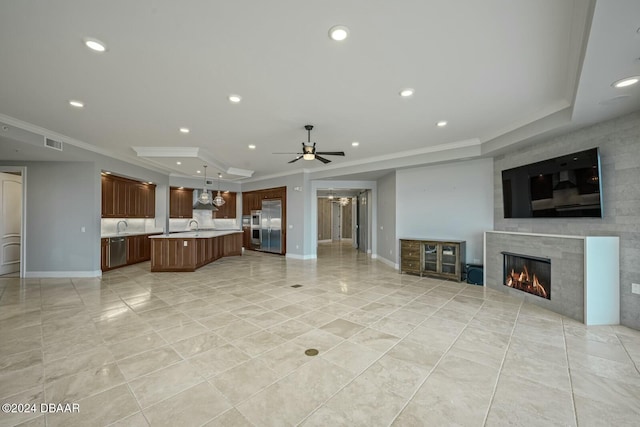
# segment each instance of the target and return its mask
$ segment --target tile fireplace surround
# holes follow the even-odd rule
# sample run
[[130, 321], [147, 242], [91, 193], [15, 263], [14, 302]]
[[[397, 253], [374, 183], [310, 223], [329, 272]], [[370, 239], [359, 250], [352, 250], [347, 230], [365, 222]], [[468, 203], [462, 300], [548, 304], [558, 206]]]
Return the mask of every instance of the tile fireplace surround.
[[[619, 238], [615, 236], [570, 236], [498, 231], [485, 231], [484, 246], [485, 259], [484, 280], [485, 286], [508, 294], [590, 325], [618, 325], [620, 318], [619, 275]], [[549, 300], [505, 286], [503, 255], [504, 251], [525, 256], [549, 258], [551, 262], [551, 275], [553, 283], [553, 291]]]

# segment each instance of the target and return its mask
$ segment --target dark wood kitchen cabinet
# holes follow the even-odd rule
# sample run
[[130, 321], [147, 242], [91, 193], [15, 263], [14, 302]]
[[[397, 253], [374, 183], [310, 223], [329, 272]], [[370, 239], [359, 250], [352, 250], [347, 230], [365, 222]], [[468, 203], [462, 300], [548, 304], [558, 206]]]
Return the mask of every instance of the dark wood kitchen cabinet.
[[109, 239], [107, 238], [101, 238], [101, 271], [105, 271], [109, 269]]
[[212, 212], [212, 217], [217, 219], [224, 218], [236, 218], [236, 198], [237, 196], [235, 192], [224, 192], [226, 193], [221, 193], [221, 195], [225, 201], [225, 204], [216, 208], [219, 210]]
[[102, 184], [102, 193], [101, 197], [102, 205], [102, 218], [155, 218], [155, 195], [156, 187], [155, 185], [132, 180], [112, 175], [103, 174], [101, 178]]
[[193, 189], [170, 187], [170, 218], [193, 218]]

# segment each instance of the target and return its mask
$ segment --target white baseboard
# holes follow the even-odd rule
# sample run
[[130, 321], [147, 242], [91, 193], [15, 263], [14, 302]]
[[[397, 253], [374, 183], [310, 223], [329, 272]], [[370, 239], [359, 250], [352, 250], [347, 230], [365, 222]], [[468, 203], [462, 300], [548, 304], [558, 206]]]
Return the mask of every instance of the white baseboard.
[[25, 278], [85, 278], [102, 277], [102, 271], [100, 270], [95, 271], [33, 271], [25, 272]]
[[399, 265], [383, 257], [381, 257], [377, 255], [373, 255], [372, 258], [382, 262], [383, 263], [397, 270], [399, 267]]
[[317, 259], [317, 256], [315, 255], [301, 255], [297, 254], [287, 253], [286, 256], [286, 258], [296, 259], [300, 260], [304, 260]]

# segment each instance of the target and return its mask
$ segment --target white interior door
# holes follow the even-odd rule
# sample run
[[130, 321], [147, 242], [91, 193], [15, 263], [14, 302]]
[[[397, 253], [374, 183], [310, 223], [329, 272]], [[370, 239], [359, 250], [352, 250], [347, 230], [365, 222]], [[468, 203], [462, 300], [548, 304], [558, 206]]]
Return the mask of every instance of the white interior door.
[[0, 275], [18, 272], [20, 271], [21, 237], [22, 199], [22, 176], [0, 172], [0, 210], [1, 214], [0, 219]]

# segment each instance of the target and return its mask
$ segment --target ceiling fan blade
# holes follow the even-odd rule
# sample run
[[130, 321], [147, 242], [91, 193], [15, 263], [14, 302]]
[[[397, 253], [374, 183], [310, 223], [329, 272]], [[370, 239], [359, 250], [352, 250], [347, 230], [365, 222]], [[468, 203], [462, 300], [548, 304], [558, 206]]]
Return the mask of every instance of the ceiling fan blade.
[[339, 152], [335, 151], [337, 152], [316, 152], [316, 154], [325, 155], [332, 155], [341, 156], [345, 156], [345, 153], [343, 152]]
[[303, 157], [301, 154], [300, 156], [299, 156], [292, 160], [287, 163], [292, 163], [297, 161]]
[[324, 158], [318, 155], [318, 153], [316, 153], [315, 158], [316, 159], [326, 164], [331, 162], [331, 160]]
[[274, 152], [271, 154], [279, 154], [296, 155], [300, 155], [304, 153], [285, 152]]

